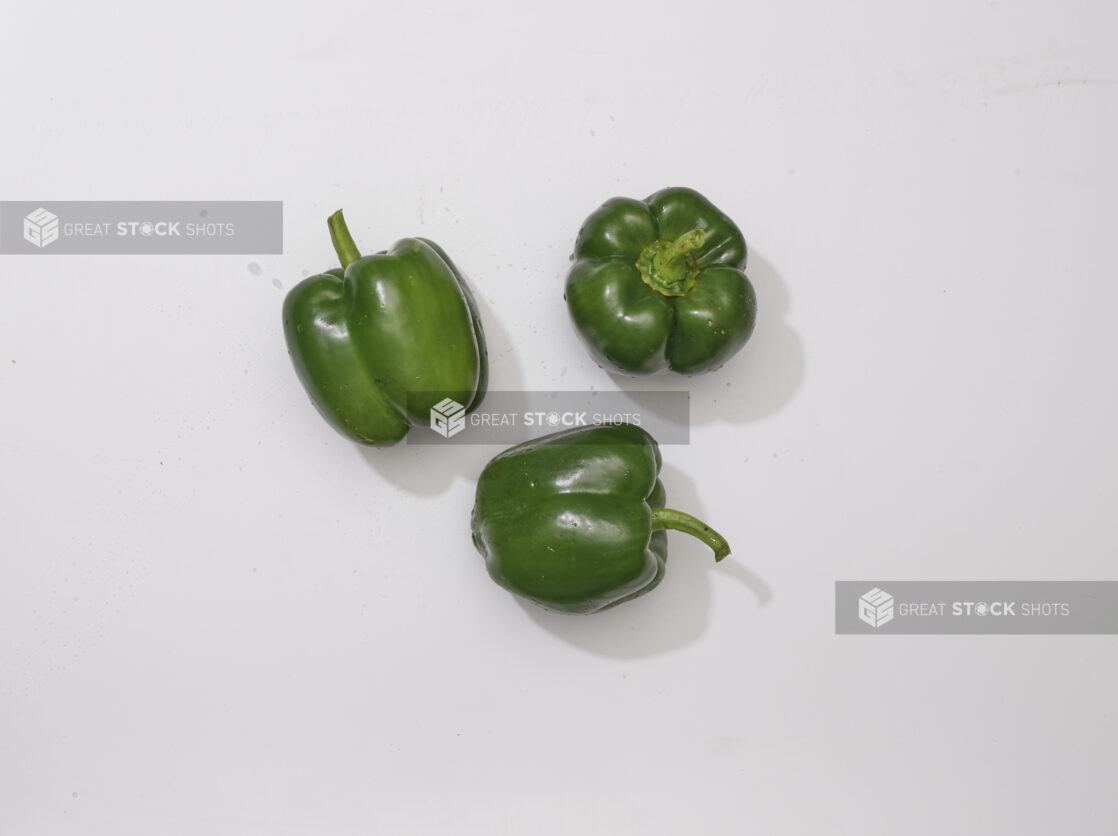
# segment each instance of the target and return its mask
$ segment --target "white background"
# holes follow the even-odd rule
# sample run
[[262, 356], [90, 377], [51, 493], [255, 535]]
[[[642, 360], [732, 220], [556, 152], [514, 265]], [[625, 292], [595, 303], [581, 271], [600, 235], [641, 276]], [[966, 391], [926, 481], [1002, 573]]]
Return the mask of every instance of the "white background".
[[[217, 257], [0, 257], [0, 834], [367, 834], [1112, 833], [1118, 814], [1118, 637], [835, 637], [832, 593], [836, 579], [1116, 579], [1118, 276], [1118, 13], [1112, 2], [869, 3], [319, 4], [294, 13], [280, 4], [7, 4], [0, 34], [0, 199], [283, 199], [285, 255]], [[608, 196], [644, 196], [669, 184], [694, 186], [738, 221], [748, 239], [761, 316], [753, 341], [718, 374], [631, 383], [692, 391], [692, 444], [664, 448], [668, 497], [726, 533], [735, 555], [715, 568], [703, 546], [673, 533], [668, 577], [656, 592], [598, 617], [562, 617], [521, 604], [490, 582], [468, 536], [475, 477], [497, 447], [357, 449], [323, 424], [295, 379], [281, 336], [280, 302], [297, 280], [334, 264], [324, 217], [341, 206], [366, 251], [417, 233], [438, 240], [469, 276], [482, 302], [494, 389], [611, 389], [631, 385], [596, 368], [568, 324], [561, 286], [579, 222]]]

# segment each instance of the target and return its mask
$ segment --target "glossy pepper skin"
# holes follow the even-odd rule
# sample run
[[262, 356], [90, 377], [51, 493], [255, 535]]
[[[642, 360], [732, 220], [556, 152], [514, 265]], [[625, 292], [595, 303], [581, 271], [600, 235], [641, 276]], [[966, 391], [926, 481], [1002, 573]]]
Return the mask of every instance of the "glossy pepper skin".
[[725, 540], [702, 522], [682, 512], [664, 508], [666, 494], [659, 477], [661, 458], [656, 441], [644, 430], [628, 423], [581, 427], [561, 432], [515, 446], [493, 458], [479, 477], [472, 517], [473, 542], [485, 559], [490, 576], [499, 585], [546, 608], [569, 613], [593, 613], [647, 593], [662, 580], [667, 556], [666, 528], [676, 529], [696, 536], [712, 548], [718, 561], [731, 552]]
[[643, 375], [669, 370], [688, 376], [717, 370], [743, 346], [753, 332], [756, 316], [755, 292], [744, 271], [747, 257], [746, 243], [736, 224], [694, 189], [667, 188], [641, 200], [620, 197], [609, 200], [587, 218], [576, 239], [572, 266], [567, 276], [565, 296], [572, 321], [600, 367], [626, 375]]
[[441, 247], [423, 238], [404, 238], [385, 251], [361, 258], [339, 210], [327, 222], [342, 266], [305, 279], [290, 291], [282, 308], [285, 337], [296, 372], [321, 415], [339, 432], [358, 443], [376, 446], [395, 445], [414, 426], [429, 423], [431, 406], [448, 396], [472, 411], [484, 398], [488, 374], [486, 344], [476, 305], [462, 276]]

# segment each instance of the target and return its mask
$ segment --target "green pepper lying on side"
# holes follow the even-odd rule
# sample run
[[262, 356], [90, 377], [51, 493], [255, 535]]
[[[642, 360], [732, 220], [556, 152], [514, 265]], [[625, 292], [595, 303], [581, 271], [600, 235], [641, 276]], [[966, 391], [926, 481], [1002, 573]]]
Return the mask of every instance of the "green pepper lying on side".
[[474, 300], [464, 280], [445, 252], [432, 242], [421, 238], [403, 238], [388, 251], [361, 257], [339, 211], [329, 218], [328, 227], [342, 266], [305, 279], [290, 291], [282, 308], [286, 341], [297, 373], [317, 409], [336, 430], [354, 441], [375, 446], [395, 445], [413, 426], [428, 424], [432, 408], [440, 399], [451, 398], [472, 411], [485, 395], [488, 372], [485, 339]]
[[659, 477], [661, 458], [656, 441], [644, 429], [624, 423], [575, 428], [523, 443], [496, 456], [479, 477], [472, 517], [473, 542], [485, 559], [490, 576], [501, 586], [546, 608], [571, 613], [592, 613], [650, 592], [663, 578], [667, 553], [666, 528], [694, 535], [712, 548], [716, 561], [728, 556], [730, 547], [722, 536], [691, 515], [665, 508], [666, 494]]
[[578, 233], [565, 293], [571, 319], [599, 366], [630, 376], [669, 370], [690, 376], [718, 369], [743, 346], [753, 332], [756, 316], [756, 294], [744, 271], [747, 253], [745, 240], [735, 223], [695, 190], [669, 187], [643, 200], [612, 198], [590, 215]]

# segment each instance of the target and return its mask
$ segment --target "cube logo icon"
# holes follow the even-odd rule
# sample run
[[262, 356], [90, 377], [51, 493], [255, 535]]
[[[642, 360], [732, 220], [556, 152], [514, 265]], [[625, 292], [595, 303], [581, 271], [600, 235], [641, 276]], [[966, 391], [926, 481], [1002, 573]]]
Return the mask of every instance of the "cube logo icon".
[[24, 239], [39, 248], [45, 247], [57, 240], [59, 236], [59, 221], [58, 216], [41, 207], [24, 217], [23, 234]]
[[858, 613], [860, 620], [875, 628], [879, 627], [894, 619], [894, 598], [880, 588], [875, 587], [860, 597], [858, 604]]
[[462, 431], [465, 427], [465, 407], [449, 397], [444, 399], [431, 408], [430, 417], [430, 428], [445, 438], [450, 438]]

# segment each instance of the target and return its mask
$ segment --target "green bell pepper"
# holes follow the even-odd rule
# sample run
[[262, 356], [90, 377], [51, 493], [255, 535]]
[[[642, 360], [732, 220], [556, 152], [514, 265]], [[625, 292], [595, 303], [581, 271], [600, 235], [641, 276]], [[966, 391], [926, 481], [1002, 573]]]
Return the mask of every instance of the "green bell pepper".
[[464, 279], [443, 250], [425, 238], [404, 238], [389, 250], [361, 257], [339, 210], [327, 220], [331, 238], [342, 266], [305, 279], [290, 291], [283, 306], [284, 330], [289, 351], [297, 373], [317, 409], [333, 427], [348, 438], [367, 445], [386, 446], [399, 442], [413, 426], [429, 423], [431, 407], [447, 396], [473, 411], [485, 395], [488, 375], [486, 344], [476, 305]]
[[649, 374], [668, 369], [688, 376], [717, 370], [743, 346], [753, 332], [757, 312], [754, 289], [745, 274], [747, 251], [742, 233], [732, 221], [695, 190], [669, 187], [642, 201], [621, 197], [608, 200], [586, 220], [577, 237], [565, 295], [572, 321], [599, 366], [627, 375]]
[[473, 543], [485, 559], [490, 576], [499, 585], [548, 609], [572, 613], [594, 613], [651, 591], [663, 578], [667, 553], [666, 528], [693, 534], [712, 548], [716, 561], [730, 554], [729, 544], [718, 533], [688, 514], [665, 508], [666, 494], [659, 477], [661, 458], [657, 443], [646, 431], [634, 425], [621, 423], [582, 427], [564, 431], [512, 447], [489, 462], [479, 478], [472, 518]]

